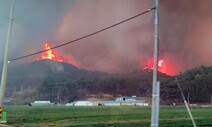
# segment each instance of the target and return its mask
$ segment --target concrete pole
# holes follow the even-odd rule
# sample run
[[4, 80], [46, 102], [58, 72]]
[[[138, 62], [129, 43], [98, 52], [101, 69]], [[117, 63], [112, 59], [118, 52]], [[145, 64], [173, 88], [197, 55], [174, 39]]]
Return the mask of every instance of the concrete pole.
[[12, 25], [13, 19], [14, 21], [13, 17], [14, 5], [14, 0], [12, 0], [10, 14], [8, 29], [7, 33], [7, 37], [5, 49], [4, 60], [2, 74], [1, 80], [0, 95], [0, 106], [3, 106], [3, 102], [5, 94], [5, 88], [7, 79], [8, 63], [9, 63], [8, 58], [8, 52], [9, 46], [10, 36]]
[[190, 105], [190, 96], [189, 91], [187, 96], [188, 106]]
[[159, 41], [158, 36], [158, 9], [159, 1], [157, 0], [155, 0], [155, 12], [154, 29], [154, 62], [153, 75], [152, 92], [152, 103], [151, 120], [151, 127], [158, 127], [158, 121], [159, 105], [157, 105], [157, 78], [158, 62], [158, 39]]
[[211, 100], [211, 107], [212, 105], [212, 94], [210, 94]]
[[156, 118], [155, 121], [156, 119], [155, 124], [159, 126], [159, 112], [160, 98], [160, 83], [161, 82], [157, 81], [156, 96], [155, 94], [156, 98], [156, 112], [155, 110], [156, 114], [155, 115]]
[[194, 127], [197, 127], [192, 114], [191, 112], [188, 104], [185, 97], [181, 87], [178, 81], [177, 77], [175, 77], [175, 79], [177, 83], [179, 89], [182, 97], [187, 110], [191, 119], [192, 123]]

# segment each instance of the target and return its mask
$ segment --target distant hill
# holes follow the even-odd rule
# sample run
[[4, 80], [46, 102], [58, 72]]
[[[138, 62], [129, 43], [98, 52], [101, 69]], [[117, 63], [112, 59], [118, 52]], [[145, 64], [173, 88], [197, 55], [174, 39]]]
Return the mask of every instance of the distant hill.
[[[35, 100], [49, 100], [57, 102], [67, 102], [80, 99], [85, 99], [91, 95], [95, 95], [99, 97], [105, 94], [113, 96], [119, 96], [124, 95], [129, 96], [133, 95], [142, 96], [151, 96], [152, 76], [152, 70], [145, 70], [133, 71], [128, 73], [116, 74], [109, 74], [102, 72], [95, 71], [91, 71], [80, 69], [73, 65], [66, 63], [62, 63], [50, 60], [41, 60], [30, 63], [10, 68], [8, 75], [7, 89], [6, 93], [7, 97], [15, 98], [21, 103], [26, 103]], [[170, 80], [171, 77], [161, 73], [159, 73], [159, 78], [165, 81]]]
[[180, 83], [184, 93], [186, 96], [186, 98], [190, 97], [189, 98], [190, 103], [211, 103], [212, 95], [212, 66], [208, 67], [202, 66], [187, 71], [175, 77], [179, 78], [178, 79]]
[[[106, 73], [95, 71], [90, 71], [82, 69], [80, 69], [73, 65], [66, 63], [58, 62], [50, 60], [40, 60], [34, 62], [17, 66], [9, 68], [8, 74], [7, 89], [6, 95], [9, 97], [20, 97], [17, 99], [25, 99], [25, 97], [23, 96], [27, 96], [29, 100], [30, 99], [38, 96], [37, 93], [39, 94], [38, 90], [40, 86], [41, 88], [43, 84], [50, 81], [50, 82], [59, 83], [69, 82], [74, 80], [83, 78], [87, 78], [91, 79], [97, 77], [105, 76], [109, 75]], [[34, 96], [35, 97], [30, 97], [30, 96]]]
[[[49, 101], [64, 103], [76, 100], [84, 100], [95, 96], [102, 99], [106, 99], [105, 95], [110, 97], [125, 96], [131, 96], [133, 95], [145, 97], [151, 97], [152, 85], [152, 70], [148, 69], [144, 70], [137, 70], [125, 73], [117, 74], [110, 74], [102, 72], [95, 71], [91, 71], [78, 68], [76, 66], [66, 63], [62, 63], [50, 60], [41, 60], [30, 63], [10, 68], [8, 75], [8, 80], [6, 88], [6, 96], [16, 99], [19, 104], [27, 103], [36, 100], [51, 100]], [[211, 92], [211, 87], [212, 67], [200, 67], [185, 72], [177, 76], [185, 94], [190, 93], [190, 101], [194, 103], [197, 102], [205, 103], [209, 101]], [[158, 72], [158, 78], [161, 83], [160, 93], [161, 97], [161, 102], [165, 104], [170, 104], [178, 102], [182, 102], [182, 99], [174, 78], [174, 77]]]
[[86, 77], [98, 76], [102, 75], [106, 75], [106, 73], [94, 71], [89, 71], [77, 68], [76, 66], [66, 63], [58, 62], [50, 60], [40, 60], [27, 64], [21, 65], [17, 67], [14, 67], [9, 70], [9, 75], [14, 76], [31, 78], [29, 77], [37, 78], [35, 77], [44, 78], [50, 76], [69, 76], [69, 78]]

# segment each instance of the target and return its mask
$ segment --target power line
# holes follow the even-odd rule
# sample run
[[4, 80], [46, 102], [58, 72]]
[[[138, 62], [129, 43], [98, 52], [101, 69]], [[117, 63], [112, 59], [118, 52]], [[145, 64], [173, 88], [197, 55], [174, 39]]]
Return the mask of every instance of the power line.
[[4, 19], [8, 19], [11, 20], [9, 17], [1, 16], [0, 17], [0, 18]]
[[92, 33], [76, 39], [62, 44], [58, 45], [46, 50], [43, 50], [33, 53], [19, 57], [15, 58], [9, 60], [9, 62], [14, 61], [28, 57], [42, 53], [48, 51], [52, 49], [55, 49], [69, 44], [75, 42], [86, 38], [94, 35], [109, 29], [124, 23], [128, 21], [138, 17], [152, 11], [153, 10], [157, 8], [153, 7], [149, 9], [136, 15], [124, 20], [117, 23], [104, 28]]

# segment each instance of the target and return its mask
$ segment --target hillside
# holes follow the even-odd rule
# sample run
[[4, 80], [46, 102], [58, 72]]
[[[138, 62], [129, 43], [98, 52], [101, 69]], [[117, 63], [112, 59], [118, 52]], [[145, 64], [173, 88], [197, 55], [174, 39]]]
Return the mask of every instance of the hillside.
[[[7, 88], [6, 92], [6, 96], [16, 99], [18, 103], [27, 103], [31, 101], [38, 100], [50, 100], [56, 102], [64, 103], [72, 101], [77, 100], [92, 98], [110, 99], [119, 96], [130, 96], [134, 95], [146, 97], [151, 97], [152, 85], [152, 70], [136, 70], [131, 72], [119, 74], [109, 74], [101, 72], [84, 70], [85, 69], [80, 69], [70, 64], [57, 62], [50, 60], [42, 60], [10, 68], [9, 70]], [[210, 100], [210, 96], [212, 92], [211, 85], [212, 67], [200, 67], [187, 71], [184, 73], [177, 76], [183, 89], [183, 90], [187, 98], [187, 93], [189, 92], [190, 101], [194, 103], [199, 102], [204, 103], [208, 103]], [[182, 102], [181, 96], [175, 81], [174, 77], [169, 76], [158, 72], [158, 77], [161, 82], [161, 98], [162, 102], [166, 104], [170, 104], [176, 102]]]
[[202, 66], [201, 67], [195, 68], [187, 71], [175, 77], [179, 78], [178, 79], [186, 96], [187, 99], [189, 95], [189, 101], [192, 103], [211, 103], [212, 99], [212, 66], [208, 67]]
[[[74, 80], [83, 78], [87, 78], [91, 79], [95, 77], [99, 77], [109, 75], [106, 73], [94, 71], [89, 71], [81, 69], [78, 68], [70, 64], [66, 63], [62, 63], [50, 60], [39, 60], [41, 61], [37, 61], [30, 63], [22, 65], [9, 68], [8, 74], [8, 78], [6, 90], [6, 96], [9, 97], [16, 98], [19, 100], [30, 100], [38, 97], [43, 98], [40, 95], [40, 91], [39, 89], [45, 84], [49, 82], [54, 82], [54, 86], [56, 84], [63, 84]], [[44, 91], [47, 93], [50, 91]]]
[[[109, 98], [124, 95], [129, 96], [133, 95], [142, 96], [151, 96], [152, 72], [151, 70], [137, 71], [133, 71], [128, 73], [118, 74], [109, 74], [101, 72], [84, 70], [85, 69], [80, 69], [70, 64], [57, 62], [50, 60], [42, 60], [10, 68], [8, 75], [8, 80], [6, 90], [6, 96], [8, 97], [15, 98], [18, 102], [22, 103], [26, 103], [35, 100], [49, 100], [57, 102], [67, 102], [76, 100], [81, 99], [85, 99], [91, 96], [99, 97], [104, 99], [103, 95], [108, 95], [111, 97]], [[159, 78], [165, 81], [169, 80], [171, 77], [164, 74], [159, 73]]]

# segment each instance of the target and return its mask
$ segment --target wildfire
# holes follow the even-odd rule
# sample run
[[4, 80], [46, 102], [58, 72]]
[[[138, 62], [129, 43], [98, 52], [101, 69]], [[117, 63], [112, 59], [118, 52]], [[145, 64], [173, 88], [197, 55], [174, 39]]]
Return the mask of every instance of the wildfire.
[[42, 59], [49, 59], [60, 62], [64, 62], [63, 58], [59, 58], [55, 56], [57, 56], [55, 52], [52, 51], [54, 50], [52, 50], [50, 45], [47, 43], [44, 45], [44, 49], [47, 51], [42, 54]]
[[[158, 71], [164, 73], [166, 73], [166, 68], [165, 63], [163, 59], [159, 59], [158, 62]], [[148, 69], [153, 69], [154, 65], [154, 61], [151, 59], [150, 61], [149, 59], [147, 64], [143, 69], [143, 70]]]
[[59, 62], [64, 62], [69, 63], [78, 67], [80, 67], [80, 64], [76, 61], [74, 57], [70, 55], [66, 55], [63, 57], [59, 55], [59, 54], [52, 50], [51, 46], [49, 45], [51, 44], [45, 43], [44, 46], [44, 50], [46, 50], [42, 55], [42, 59], [48, 59], [53, 60]]
[[51, 51], [50, 45], [46, 43], [44, 46], [44, 49], [47, 50], [47, 51], [43, 53], [42, 58], [43, 59], [54, 59], [55, 58], [55, 54], [54, 56], [52, 49]]

